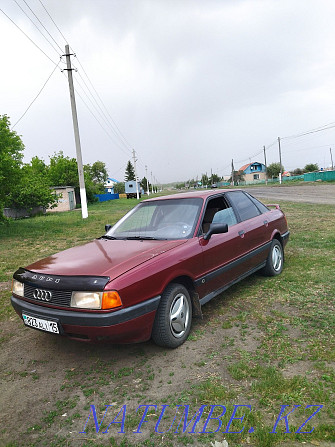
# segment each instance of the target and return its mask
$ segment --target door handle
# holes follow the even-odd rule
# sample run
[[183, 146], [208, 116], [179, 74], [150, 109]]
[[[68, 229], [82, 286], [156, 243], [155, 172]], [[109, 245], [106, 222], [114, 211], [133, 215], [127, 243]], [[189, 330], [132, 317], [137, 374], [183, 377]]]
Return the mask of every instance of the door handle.
[[245, 232], [246, 231], [242, 230], [238, 232], [239, 236], [242, 238], [244, 238]]

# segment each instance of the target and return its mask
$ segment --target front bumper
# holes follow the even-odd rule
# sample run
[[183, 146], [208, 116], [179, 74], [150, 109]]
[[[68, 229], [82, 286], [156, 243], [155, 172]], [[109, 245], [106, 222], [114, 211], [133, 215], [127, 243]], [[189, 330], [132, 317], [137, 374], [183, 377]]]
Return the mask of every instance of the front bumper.
[[74, 339], [91, 342], [103, 341], [103, 340], [120, 343], [128, 343], [145, 341], [150, 338], [151, 332], [156, 310], [160, 301], [160, 296], [155, 297], [146, 301], [127, 308], [112, 312], [93, 312], [77, 311], [54, 308], [38, 305], [16, 297], [12, 295], [11, 302], [18, 315], [22, 318], [22, 312], [38, 318], [57, 321], [61, 334]]

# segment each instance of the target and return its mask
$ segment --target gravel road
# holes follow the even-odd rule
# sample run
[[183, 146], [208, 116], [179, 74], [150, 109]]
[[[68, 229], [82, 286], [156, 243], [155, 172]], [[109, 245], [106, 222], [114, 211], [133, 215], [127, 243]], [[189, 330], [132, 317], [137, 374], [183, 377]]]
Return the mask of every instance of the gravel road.
[[264, 198], [278, 200], [319, 204], [328, 204], [335, 205], [335, 184], [324, 184], [315, 183], [296, 186], [276, 186], [260, 187], [248, 188], [248, 191], [257, 198], [261, 200]]

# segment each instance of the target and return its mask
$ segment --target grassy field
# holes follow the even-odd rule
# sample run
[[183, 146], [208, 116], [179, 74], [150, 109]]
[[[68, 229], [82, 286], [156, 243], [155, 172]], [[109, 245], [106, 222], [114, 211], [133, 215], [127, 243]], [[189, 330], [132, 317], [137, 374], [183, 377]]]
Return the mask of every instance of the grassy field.
[[[181, 348], [172, 351], [158, 348], [150, 342], [131, 346], [93, 347], [50, 336], [24, 328], [9, 304], [10, 295], [9, 286], [12, 274], [16, 269], [55, 252], [90, 240], [104, 233], [104, 224], [117, 221], [136, 202], [124, 199], [90, 206], [88, 219], [82, 221], [80, 211], [53, 214], [13, 222], [0, 227], [0, 339], [3, 355], [0, 393], [4, 398], [0, 434], [0, 446], [129, 446], [155, 446], [206, 445], [226, 439], [229, 446], [247, 446], [268, 447], [278, 445], [332, 445], [335, 441], [335, 324], [334, 307], [335, 285], [335, 223], [333, 206], [281, 203], [288, 219], [291, 235], [286, 251], [285, 269], [279, 277], [265, 278], [257, 274], [245, 280], [204, 306], [204, 320], [195, 320], [188, 340]], [[183, 433], [183, 424], [177, 425], [185, 412], [185, 405], [189, 405], [188, 422], [204, 404], [201, 420], [194, 428], [195, 418]], [[39, 389], [39, 404], [31, 414], [24, 413], [31, 389]], [[95, 405], [97, 421], [101, 422], [107, 405], [113, 405], [114, 410], [107, 408], [108, 412], [97, 434], [91, 405]], [[17, 392], [21, 397], [11, 406], [18, 411], [12, 416], [4, 407]], [[139, 405], [151, 405], [140, 433], [138, 428], [144, 409], [137, 410]], [[317, 414], [303, 426], [304, 421], [318, 410]], [[174, 419], [176, 424], [168, 431]], [[108, 427], [113, 418], [116, 423]]]

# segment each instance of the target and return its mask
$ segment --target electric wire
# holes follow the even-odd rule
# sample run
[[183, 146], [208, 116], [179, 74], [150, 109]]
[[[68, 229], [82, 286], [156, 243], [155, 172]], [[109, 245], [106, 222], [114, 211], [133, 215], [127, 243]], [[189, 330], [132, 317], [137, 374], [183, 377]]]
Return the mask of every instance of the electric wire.
[[74, 89], [76, 93], [84, 104], [85, 106], [103, 130], [113, 143], [117, 145], [117, 147], [129, 157], [129, 153], [125, 152], [125, 150], [120, 146], [118, 144], [112, 136], [101, 123], [97, 117], [87, 103], [83, 97], [75, 87], [74, 88]]
[[115, 127], [121, 138], [125, 143], [126, 146], [131, 147], [133, 146], [128, 142], [128, 141], [121, 131], [111, 115], [108, 110], [106, 106], [102, 100], [99, 94], [95, 88], [88, 75], [80, 61], [78, 57], [77, 58], [78, 64], [79, 64], [83, 71], [85, 75], [102, 105], [112, 122]]
[[[104, 131], [117, 147], [122, 151], [129, 156], [131, 152], [126, 152], [124, 148], [120, 146], [119, 142], [115, 140], [115, 137], [109, 133], [95, 114], [93, 113], [91, 109], [88, 105], [86, 101], [84, 101], [83, 96], [81, 96], [77, 90], [75, 88], [76, 94], [77, 92], [83, 102], [90, 112], [94, 117]], [[83, 88], [77, 78], [77, 85], [81, 88], [82, 94], [86, 97], [93, 107], [98, 114], [99, 112], [96, 108], [94, 104]]]
[[292, 139], [297, 138], [314, 133], [315, 133], [331, 129], [335, 127], [335, 122], [332, 122], [316, 128], [302, 133], [284, 137], [280, 138], [282, 139]]
[[22, 115], [11, 128], [12, 129], [19, 123], [26, 114], [31, 107], [40, 95], [44, 89], [50, 79], [56, 70], [59, 66], [61, 61], [59, 61], [59, 63], [55, 66], [53, 70], [47, 79], [38, 93], [31, 103], [29, 105], [25, 111]]
[[[94, 108], [114, 134], [116, 138], [118, 138], [125, 148], [126, 149], [131, 153], [131, 151], [129, 147], [125, 143], [122, 139], [120, 139], [119, 135], [115, 130], [108, 118], [92, 93], [84, 78], [82, 76], [80, 72], [78, 70], [78, 74], [85, 86], [88, 92], [92, 99], [93, 100], [90, 99], [88, 95], [87, 96], [91, 103]], [[83, 90], [85, 89], [81, 86]], [[77, 81], [78, 83], [78, 78]]]
[[28, 38], [30, 42], [44, 54], [53, 64], [57, 66], [58, 64], [48, 56], [46, 52], [44, 52], [29, 36], [13, 21], [0, 7], [0, 10], [15, 26]]
[[59, 55], [61, 54], [58, 51], [45, 35], [43, 33], [33, 20], [32, 20], [26, 12], [16, 0], [14, 0], [14, 1], [21, 10], [30, 21], [36, 28], [43, 37], [49, 44], [55, 52]]
[[40, 3], [46, 12], [60, 34], [63, 38], [66, 44], [68, 43], [67, 39], [66, 39], [61, 31], [53, 19], [48, 11], [44, 5], [41, 0], [39, 0]]
[[[50, 37], [52, 40], [60, 50], [61, 54], [60, 52], [61, 55], [63, 51], [62, 49], [57, 42], [53, 37], [49, 31], [47, 29], [42, 22], [29, 5], [26, 1], [27, 0], [23, 0], [23, 1], [41, 25]], [[18, 2], [15, 0], [16, 4]]]

